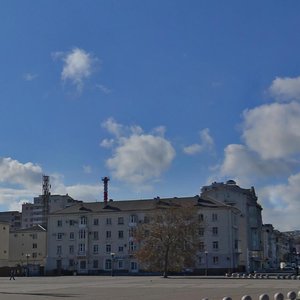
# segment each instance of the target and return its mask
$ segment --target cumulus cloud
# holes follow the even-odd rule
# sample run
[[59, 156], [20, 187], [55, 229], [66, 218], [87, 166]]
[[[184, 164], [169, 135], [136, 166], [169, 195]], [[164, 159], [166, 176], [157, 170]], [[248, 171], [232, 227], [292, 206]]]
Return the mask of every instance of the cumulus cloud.
[[269, 89], [270, 94], [275, 98], [280, 101], [300, 100], [300, 75], [299, 77], [293, 78], [287, 77], [283, 78], [277, 77], [272, 83]]
[[116, 178], [124, 182], [135, 184], [145, 183], [146, 181], [156, 179], [169, 167], [175, 156], [175, 151], [170, 142], [162, 136], [164, 129], [163, 131], [161, 126], [158, 131], [159, 135], [144, 133], [140, 126], [124, 126], [109, 118], [104, 124], [104, 127], [117, 138], [117, 143], [113, 151], [113, 156], [107, 160], [107, 165], [108, 167]]
[[250, 110], [246, 110], [243, 115], [244, 119], [243, 130], [243, 137], [247, 146], [252, 150], [256, 152], [264, 159], [277, 159], [284, 158], [290, 155], [295, 155], [300, 153], [300, 103], [292, 102], [287, 104], [275, 103], [260, 106]]
[[183, 152], [189, 155], [199, 154], [197, 153], [199, 153], [206, 150], [212, 150], [214, 147], [214, 141], [210, 134], [209, 130], [207, 127], [199, 132], [201, 142], [199, 145], [198, 143], [194, 144], [184, 147]]
[[264, 223], [271, 223], [275, 220], [280, 220], [280, 229], [284, 231], [285, 230], [298, 230], [300, 225], [299, 217], [300, 203], [299, 201], [300, 197], [300, 173], [297, 173], [288, 177], [288, 182], [280, 184], [268, 185], [258, 190], [260, 197], [260, 201], [265, 209], [264, 208], [263, 213]]
[[33, 188], [37, 186], [41, 182], [42, 170], [40, 166], [29, 162], [24, 164], [18, 161], [11, 158], [0, 158], [0, 182], [5, 182], [7, 183], [20, 185], [27, 188]]
[[82, 90], [85, 80], [89, 78], [94, 70], [95, 65], [99, 60], [91, 54], [82, 49], [78, 48], [74, 48], [69, 52], [63, 53], [65, 52], [57, 52], [52, 55], [54, 59], [58, 58], [62, 59], [64, 63], [62, 72], [61, 77], [63, 81], [68, 81], [75, 85], [78, 91]]

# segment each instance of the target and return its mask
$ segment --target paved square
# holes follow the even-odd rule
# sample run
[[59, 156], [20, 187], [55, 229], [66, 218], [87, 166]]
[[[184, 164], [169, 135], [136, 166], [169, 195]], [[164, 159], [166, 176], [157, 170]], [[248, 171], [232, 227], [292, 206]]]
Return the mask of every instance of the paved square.
[[266, 292], [272, 300], [275, 293], [280, 292], [284, 294], [285, 298], [288, 291], [293, 291], [298, 292], [300, 289], [300, 280], [252, 279], [242, 279], [191, 277], [171, 277], [167, 279], [159, 277], [133, 276], [135, 277], [119, 276], [112, 277], [106, 276], [63, 276], [61, 277], [24, 277], [18, 278], [14, 281], [7, 278], [0, 278], [0, 300], [33, 299], [33, 300], [52, 299], [77, 299], [90, 300], [94, 299], [109, 300], [164, 300], [168, 299], [177, 300], [200, 300], [204, 298], [211, 300], [216, 300], [221, 299], [225, 296], [229, 296], [234, 300], [241, 299], [242, 296], [248, 294], [254, 299], [258, 299], [259, 295]]

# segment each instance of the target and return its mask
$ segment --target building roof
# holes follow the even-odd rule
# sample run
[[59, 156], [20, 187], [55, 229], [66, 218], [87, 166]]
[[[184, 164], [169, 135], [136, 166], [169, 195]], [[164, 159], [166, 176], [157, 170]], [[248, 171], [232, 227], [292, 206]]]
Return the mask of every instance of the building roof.
[[146, 211], [153, 210], [158, 208], [175, 207], [189, 207], [191, 206], [211, 208], [231, 208], [233, 207], [218, 201], [212, 199], [206, 198], [201, 198], [197, 195], [193, 197], [167, 198], [161, 198], [157, 197], [153, 199], [133, 200], [114, 201], [110, 200], [105, 206], [104, 202], [86, 202], [78, 203], [64, 209], [55, 212], [50, 215], [72, 214], [93, 213], [119, 212], [126, 211]]
[[46, 229], [40, 225], [34, 225], [34, 226], [26, 228], [15, 229], [10, 232], [16, 232], [14, 233], [19, 232], [46, 232]]

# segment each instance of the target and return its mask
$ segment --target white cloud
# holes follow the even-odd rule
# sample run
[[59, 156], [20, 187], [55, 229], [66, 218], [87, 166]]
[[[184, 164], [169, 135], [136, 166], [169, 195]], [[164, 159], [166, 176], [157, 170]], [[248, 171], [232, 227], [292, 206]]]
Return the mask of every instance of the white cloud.
[[112, 92], [111, 89], [108, 88], [102, 84], [98, 84], [95, 86], [103, 92], [103, 93], [108, 95], [109, 94]]
[[300, 104], [295, 102], [284, 104], [274, 103], [257, 107], [253, 109], [245, 111], [243, 115], [244, 119], [243, 130], [243, 137], [247, 146], [252, 150], [256, 152], [264, 159], [269, 159], [284, 158], [288, 156], [296, 155], [300, 153]]
[[88, 165], [84, 165], [83, 168], [83, 172], [87, 174], [91, 174], [92, 172], [92, 167]]
[[0, 182], [4, 182], [12, 184], [17, 184], [27, 188], [35, 188], [40, 184], [42, 176], [42, 170], [40, 166], [30, 162], [23, 164], [18, 161], [11, 158], [0, 158]]
[[94, 71], [95, 65], [99, 60], [91, 54], [82, 49], [78, 48], [74, 48], [69, 52], [65, 53], [61, 52], [57, 52], [52, 55], [54, 59], [58, 58], [62, 59], [64, 63], [62, 72], [61, 77], [63, 81], [69, 81], [74, 84], [79, 92], [82, 90], [84, 84], [84, 80], [90, 77], [93, 71]]
[[165, 131], [164, 127], [159, 127], [154, 130], [159, 135], [151, 134], [145, 134], [140, 126], [125, 126], [118, 123], [111, 118], [102, 124], [108, 131], [116, 137], [116, 145], [113, 151], [113, 156], [107, 160], [107, 165], [117, 179], [132, 184], [139, 184], [144, 183], [147, 181], [157, 179], [169, 167], [175, 156], [175, 151], [170, 142], [160, 135]]
[[194, 144], [184, 147], [183, 152], [189, 155], [193, 155], [201, 152], [207, 150], [212, 150], [214, 147], [214, 141], [210, 134], [209, 130], [210, 129], [206, 128], [202, 130], [201, 130], [199, 134], [200, 136], [201, 144]]
[[293, 78], [287, 77], [283, 78], [277, 77], [272, 83], [269, 89], [270, 94], [275, 98], [280, 101], [300, 100], [300, 75], [299, 77]]
[[25, 73], [23, 76], [24, 80], [28, 81], [32, 81], [37, 78], [38, 75], [36, 74], [29, 73]]
[[300, 208], [300, 173], [288, 177], [288, 182], [283, 184], [268, 185], [257, 191], [260, 196], [260, 201], [265, 209], [263, 211], [263, 215], [264, 223], [271, 223], [275, 220], [280, 220], [280, 224], [274, 224], [275, 228], [280, 225], [280, 230], [298, 230], [300, 226], [299, 212]]
[[115, 139], [104, 139], [100, 142], [100, 146], [104, 148], [109, 148], [113, 147], [115, 141], [113, 140]]

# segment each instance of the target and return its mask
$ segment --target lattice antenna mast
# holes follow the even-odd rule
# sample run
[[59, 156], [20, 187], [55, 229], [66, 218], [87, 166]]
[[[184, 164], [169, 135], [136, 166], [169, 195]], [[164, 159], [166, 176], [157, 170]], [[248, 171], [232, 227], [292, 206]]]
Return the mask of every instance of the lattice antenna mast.
[[108, 177], [103, 177], [102, 179], [104, 187], [104, 194], [103, 196], [104, 204], [106, 207], [108, 200], [108, 183], [110, 180], [110, 178]]
[[50, 177], [46, 175], [43, 175], [42, 189], [43, 207], [43, 224], [41, 224], [45, 227], [47, 227], [47, 222], [49, 211], [49, 201], [51, 185], [50, 184]]

